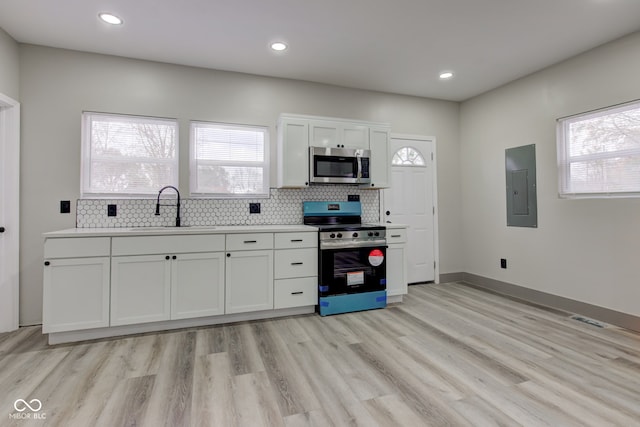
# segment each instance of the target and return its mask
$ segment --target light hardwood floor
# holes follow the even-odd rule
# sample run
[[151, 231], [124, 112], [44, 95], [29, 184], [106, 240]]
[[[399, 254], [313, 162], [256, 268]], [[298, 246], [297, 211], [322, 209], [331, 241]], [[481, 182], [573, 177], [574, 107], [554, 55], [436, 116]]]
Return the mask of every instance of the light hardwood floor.
[[[615, 327], [598, 328], [571, 319], [568, 313], [524, 303], [458, 283], [411, 286], [405, 302], [386, 309], [324, 317], [313, 315], [241, 323], [49, 347], [39, 327], [28, 327], [12, 333], [0, 334], [0, 426], [108, 426], [394, 426], [640, 426], [640, 334]], [[43, 405], [38, 414], [46, 419], [15, 419], [14, 401], [38, 399]]]

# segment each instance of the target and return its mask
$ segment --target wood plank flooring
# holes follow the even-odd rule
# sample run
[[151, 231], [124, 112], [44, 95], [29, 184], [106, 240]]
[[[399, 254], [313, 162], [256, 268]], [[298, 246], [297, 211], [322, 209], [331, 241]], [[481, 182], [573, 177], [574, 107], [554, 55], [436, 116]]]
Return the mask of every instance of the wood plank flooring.
[[[325, 317], [310, 315], [199, 328], [48, 347], [39, 327], [29, 327], [0, 335], [0, 426], [307, 426], [640, 426], [640, 334], [612, 326], [599, 328], [569, 319], [572, 314], [521, 302], [458, 283], [410, 286], [405, 302], [385, 309]], [[36, 413], [27, 409], [19, 413], [13, 405], [17, 399], [40, 400], [43, 408]]]

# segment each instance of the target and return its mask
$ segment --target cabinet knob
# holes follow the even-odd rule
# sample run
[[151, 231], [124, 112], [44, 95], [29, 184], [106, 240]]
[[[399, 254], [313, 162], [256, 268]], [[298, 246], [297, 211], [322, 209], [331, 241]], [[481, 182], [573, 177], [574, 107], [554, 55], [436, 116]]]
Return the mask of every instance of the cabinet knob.
[[172, 259], [176, 260], [174, 259], [177, 259], [177, 257], [178, 256], [174, 255], [173, 254]]
[[0, 233], [4, 233], [5, 231], [5, 227], [0, 227]]
[[170, 256], [168, 255], [164, 258], [167, 260], [171, 259], [170, 258]]
[[308, 186], [310, 184], [307, 182], [305, 182], [305, 186]]
[[387, 210], [385, 213], [386, 215], [390, 215], [390, 211]]
[[49, 266], [50, 264], [50, 262], [49, 261], [45, 261], [44, 264], [45, 266]]
[[229, 253], [228, 252], [226, 256], [229, 257], [232, 255]]

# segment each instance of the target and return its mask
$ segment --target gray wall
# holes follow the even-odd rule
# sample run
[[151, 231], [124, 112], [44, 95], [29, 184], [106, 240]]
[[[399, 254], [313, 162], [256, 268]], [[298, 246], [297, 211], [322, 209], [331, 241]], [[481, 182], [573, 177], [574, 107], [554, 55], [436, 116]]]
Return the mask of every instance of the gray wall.
[[19, 102], [19, 48], [18, 43], [13, 40], [5, 31], [0, 28], [0, 93], [8, 96]]
[[[270, 125], [273, 144], [272, 159], [275, 159], [275, 126], [278, 115], [283, 112], [340, 117], [391, 123], [393, 132], [433, 136], [437, 138], [440, 225], [440, 272], [444, 273], [461, 271], [459, 224], [460, 198], [459, 144], [458, 139], [459, 103], [356, 90], [303, 82], [157, 63], [29, 45], [20, 45], [20, 92], [22, 104], [21, 249], [21, 325], [41, 322], [42, 278], [42, 232], [75, 227], [74, 216], [58, 214], [59, 201], [65, 199], [75, 201], [80, 195], [80, 123], [82, 110], [170, 117], [178, 118], [180, 127], [180, 185], [185, 194], [188, 190], [188, 121], [192, 119]], [[272, 184], [275, 184], [276, 167], [272, 167]]]
[[[570, 200], [558, 198], [555, 127], [555, 119], [561, 117], [640, 98], [640, 32], [608, 44], [461, 104], [460, 125], [462, 200], [462, 230], [464, 254], [463, 271], [635, 315], [640, 315], [640, 271], [638, 267], [640, 252], [640, 199], [612, 199]], [[536, 143], [538, 212], [538, 228], [506, 227], [505, 174], [504, 170], [505, 148]], [[508, 258], [508, 270], [500, 269], [499, 258]]]

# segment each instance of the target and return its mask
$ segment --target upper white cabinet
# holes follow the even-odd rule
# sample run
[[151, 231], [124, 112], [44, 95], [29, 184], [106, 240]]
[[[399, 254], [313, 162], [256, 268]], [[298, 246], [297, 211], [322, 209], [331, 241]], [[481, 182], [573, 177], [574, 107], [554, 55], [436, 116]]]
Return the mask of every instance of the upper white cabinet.
[[309, 186], [309, 152], [308, 148], [309, 134], [309, 125], [308, 120], [293, 118], [288, 118], [284, 116], [278, 121], [277, 154], [278, 164], [277, 185], [280, 189], [290, 187], [296, 188]]
[[386, 188], [389, 184], [390, 167], [389, 158], [389, 143], [390, 125], [351, 120], [289, 114], [282, 114], [278, 122], [278, 136], [277, 153], [278, 163], [277, 184], [278, 188], [303, 188], [309, 186], [309, 147], [326, 147], [367, 149], [371, 150], [371, 158], [370, 171], [373, 182], [367, 188]]
[[311, 120], [309, 124], [309, 146], [318, 147], [369, 149], [369, 128], [367, 125], [344, 122], [324, 120]]
[[370, 127], [370, 140], [371, 162], [370, 166], [371, 174], [371, 182], [370, 186], [373, 188], [388, 188], [390, 184], [390, 151], [389, 153], [390, 129], [387, 127]]

